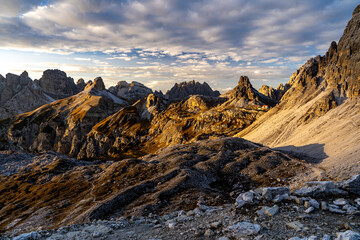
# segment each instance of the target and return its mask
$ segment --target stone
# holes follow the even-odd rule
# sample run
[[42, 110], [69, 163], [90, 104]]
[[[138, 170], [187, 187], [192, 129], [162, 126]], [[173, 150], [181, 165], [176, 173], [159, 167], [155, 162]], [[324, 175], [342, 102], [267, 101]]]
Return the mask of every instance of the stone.
[[314, 209], [319, 209], [320, 207], [320, 206], [319, 202], [314, 199], [310, 199], [309, 202], [310, 206], [316, 208]]
[[328, 207], [326, 202], [325, 201], [321, 201], [321, 210], [328, 210]]
[[204, 236], [209, 237], [213, 236], [214, 234], [214, 233], [211, 229], [207, 229], [204, 234]]
[[309, 182], [305, 183], [306, 186], [300, 189], [292, 191], [295, 196], [305, 197], [322, 198], [326, 197], [335, 196], [344, 196], [348, 194], [347, 192], [342, 190], [337, 187], [336, 186], [334, 182], [330, 181], [312, 181], [314, 182]]
[[174, 229], [176, 227], [177, 223], [173, 221], [168, 222], [170, 221], [168, 221], [166, 224], [170, 229]]
[[250, 191], [248, 192], [242, 193], [236, 198], [235, 205], [236, 208], [240, 208], [247, 204], [253, 204], [254, 202], [254, 193]]
[[352, 206], [348, 204], [344, 205], [342, 209], [345, 211], [346, 211], [347, 214], [355, 214], [353, 213], [357, 212], [357, 208]]
[[215, 229], [219, 228], [222, 224], [222, 223], [218, 221], [216, 222], [212, 222], [210, 225], [211, 227]]
[[330, 207], [327, 209], [331, 212], [341, 214], [345, 214], [346, 212], [337, 208]]
[[327, 234], [325, 234], [322, 239], [323, 240], [331, 240], [331, 236]]
[[293, 221], [295, 222], [286, 223], [286, 226], [295, 230], [296, 231], [301, 231], [303, 228], [304, 227], [303, 224], [302, 224], [298, 221]]
[[356, 232], [349, 230], [348, 231], [340, 233], [337, 233], [337, 238], [334, 240], [360, 240], [360, 234]]
[[305, 212], [306, 213], [310, 213], [314, 211], [316, 209], [314, 207], [310, 207], [306, 209]]
[[262, 197], [266, 199], [266, 200], [273, 201], [277, 196], [287, 194], [288, 194], [289, 196], [290, 192], [289, 188], [283, 187], [266, 187], [255, 190], [258, 192], [262, 195]]
[[265, 215], [271, 216], [271, 217], [276, 215], [279, 211], [279, 207], [276, 205], [274, 205], [274, 206], [270, 208], [266, 208], [265, 213], [267, 214]]
[[256, 211], [257, 215], [262, 216], [264, 216], [266, 214], [266, 210], [269, 208], [265, 206], [263, 206], [258, 210]]
[[240, 222], [236, 224], [228, 227], [228, 228], [225, 229], [230, 232], [231, 232], [234, 237], [238, 237], [239, 238], [243, 237], [252, 236], [258, 234], [261, 229], [261, 226], [257, 224], [253, 224], [248, 222]]
[[343, 198], [338, 198], [340, 199], [335, 199], [337, 200], [333, 201], [333, 205], [334, 204], [338, 206], [343, 206], [347, 204], [349, 202], [347, 200]]
[[342, 186], [344, 189], [354, 194], [359, 195], [360, 195], [360, 174], [356, 175], [355, 175], [350, 179], [344, 182]]
[[231, 240], [227, 237], [220, 237], [216, 240]]
[[20, 235], [13, 238], [13, 240], [36, 240], [41, 238], [41, 235], [37, 232], [32, 232], [30, 233], [25, 233]]

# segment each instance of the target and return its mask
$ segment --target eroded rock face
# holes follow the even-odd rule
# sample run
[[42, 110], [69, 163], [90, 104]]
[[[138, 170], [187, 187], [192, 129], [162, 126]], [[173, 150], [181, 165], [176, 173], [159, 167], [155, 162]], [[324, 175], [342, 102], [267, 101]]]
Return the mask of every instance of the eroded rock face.
[[168, 99], [184, 99], [192, 95], [199, 95], [217, 97], [221, 94], [217, 91], [213, 91], [209, 85], [205, 82], [201, 84], [200, 82], [195, 82], [195, 80], [188, 82], [177, 83], [168, 91], [165, 94]]
[[47, 104], [55, 100], [44, 93], [44, 92], [37, 83], [33, 81], [29, 78], [28, 74], [25, 70], [20, 76], [10, 73], [6, 75], [6, 78], [0, 76], [0, 119], [8, 118], [13, 117], [18, 114], [32, 110], [42, 105]]
[[80, 80], [79, 78], [76, 84], [76, 85], [78, 92], [80, 92], [84, 90], [86, 85], [85, 81], [83, 80], [85, 79], [80, 78]]
[[222, 95], [224, 97], [228, 98], [229, 100], [226, 104], [238, 107], [255, 108], [256, 108], [264, 106], [272, 107], [276, 105], [277, 101], [271, 98], [260, 93], [255, 89], [252, 86], [248, 77], [246, 76], [241, 76], [239, 80], [238, 85], [232, 90]]
[[275, 89], [266, 85], [264, 85], [259, 89], [259, 93], [260, 93], [272, 99], [280, 102], [282, 97], [288, 89], [289, 88], [287, 84], [285, 85], [281, 84]]
[[112, 114], [127, 104], [127, 103], [113, 95], [104, 89], [104, 85], [101, 78], [98, 78], [82, 92], [74, 96], [56, 101], [50, 104], [45, 105], [33, 111], [17, 116], [15, 120], [9, 126], [8, 134], [3, 136], [13, 143], [10, 148], [32, 151], [52, 150], [73, 156], [78, 154], [83, 140], [94, 125], [98, 122]]
[[61, 98], [68, 97], [74, 95], [78, 93], [78, 91], [73, 79], [67, 76], [65, 72], [58, 70], [48, 70], [44, 71], [43, 75], [39, 80], [39, 84], [42, 89], [53, 98], [58, 98], [60, 97], [57, 96], [62, 96], [59, 98]]
[[138, 100], [142, 99], [153, 93], [153, 91], [149, 88], [142, 84], [134, 81], [130, 83], [128, 83], [125, 81], [120, 81], [116, 86], [112, 87], [109, 88], [109, 91], [118, 97], [134, 102]]

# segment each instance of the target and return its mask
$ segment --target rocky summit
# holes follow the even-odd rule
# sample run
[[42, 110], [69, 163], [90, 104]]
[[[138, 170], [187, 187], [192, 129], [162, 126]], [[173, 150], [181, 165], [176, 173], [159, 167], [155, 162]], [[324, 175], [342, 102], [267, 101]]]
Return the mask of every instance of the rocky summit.
[[85, 82], [81, 77], [77, 82], [60, 70], [46, 70], [40, 80], [32, 80], [25, 71], [19, 76], [10, 73], [0, 79], [0, 239], [34, 240], [51, 239], [202, 239], [229, 240], [263, 239], [310, 240], [360, 240], [360, 81], [360, 4], [355, 10], [339, 42], [332, 42], [324, 56], [315, 56], [303, 64], [290, 78], [286, 84], [281, 84], [276, 88], [264, 85], [259, 90], [255, 89], [247, 76], [241, 76], [232, 90], [221, 94], [207, 84], [194, 81], [178, 83], [165, 94], [153, 90], [138, 82], [119, 81], [116, 86], [107, 87], [101, 77]]
[[176, 83], [170, 90], [166, 92], [165, 96], [169, 99], [183, 99], [188, 97], [191, 95], [199, 95], [217, 97], [221, 94], [217, 91], [213, 91], [210, 86], [206, 83], [195, 82], [195, 80], [188, 82], [183, 82], [179, 84]]

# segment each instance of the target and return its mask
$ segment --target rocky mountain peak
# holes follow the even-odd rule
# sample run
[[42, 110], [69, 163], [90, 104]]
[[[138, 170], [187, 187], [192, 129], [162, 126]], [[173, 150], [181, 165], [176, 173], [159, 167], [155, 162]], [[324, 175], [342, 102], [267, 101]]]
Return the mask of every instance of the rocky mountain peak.
[[122, 98], [132, 102], [135, 102], [140, 99], [147, 97], [148, 95], [153, 93], [153, 91], [149, 88], [144, 85], [144, 84], [134, 81], [130, 83], [129, 83], [125, 81], [119, 81], [116, 86], [110, 87], [109, 90], [111, 93], [120, 98]]
[[240, 78], [238, 84], [240, 86], [248, 87], [251, 88], [252, 86], [248, 77], [246, 76], [240, 76]]
[[276, 105], [277, 101], [259, 92], [254, 88], [250, 82], [249, 78], [246, 76], [241, 76], [238, 82], [238, 85], [233, 89], [222, 95], [223, 96], [227, 98], [229, 98], [231, 104], [241, 108], [245, 107], [254, 106], [262, 106], [266, 105], [268, 106], [272, 106]]
[[105, 90], [105, 86], [102, 78], [100, 77], [98, 77], [94, 79], [94, 88], [98, 90]]
[[25, 71], [20, 75], [20, 77], [25, 78], [29, 77], [28, 73], [29, 72]]
[[39, 84], [45, 91], [46, 92], [53, 97], [58, 96], [66, 97], [69, 96], [76, 94], [78, 91], [73, 79], [69, 77], [67, 77], [66, 73], [60, 70], [54, 69], [56, 70], [51, 69], [51, 70], [45, 70], [42, 76], [39, 80]]
[[169, 90], [165, 94], [168, 99], [184, 99], [192, 95], [197, 95], [210, 96], [217, 97], [221, 94], [217, 91], [213, 91], [209, 85], [205, 82], [204, 83], [196, 82], [195, 80], [191, 80], [193, 81], [177, 83]]
[[80, 92], [84, 90], [86, 85], [86, 84], [83, 78], [82, 78], [78, 79], [78, 80], [76, 84], [77, 90]]

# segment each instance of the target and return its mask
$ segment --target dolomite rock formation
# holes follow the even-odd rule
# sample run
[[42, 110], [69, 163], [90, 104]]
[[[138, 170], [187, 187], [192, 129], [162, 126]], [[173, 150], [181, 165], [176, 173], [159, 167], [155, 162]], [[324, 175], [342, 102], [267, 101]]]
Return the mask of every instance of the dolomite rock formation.
[[239, 80], [238, 85], [233, 89], [222, 95], [222, 97], [228, 98], [229, 100], [226, 104], [238, 107], [244, 107], [248, 108], [250, 107], [254, 108], [261, 107], [265, 105], [271, 107], [276, 105], [277, 101], [260, 93], [255, 89], [252, 86], [247, 76], [241, 76]]
[[292, 76], [287, 84], [289, 88], [282, 97], [280, 105], [266, 113], [249, 128], [239, 134], [247, 139], [259, 142], [266, 145], [288, 151], [317, 158], [317, 162], [321, 162], [320, 166], [327, 170], [329, 175], [340, 179], [360, 171], [360, 165], [355, 153], [360, 151], [360, 146], [357, 139], [360, 133], [360, 120], [359, 116], [360, 106], [360, 69], [359, 65], [360, 59], [360, 16], [359, 7], [357, 7], [342, 36], [339, 43], [332, 42], [325, 56], [318, 56], [309, 60], [298, 70]]
[[217, 97], [221, 94], [217, 91], [213, 91], [209, 85], [205, 82], [201, 84], [200, 82], [195, 82], [195, 80], [188, 82], [177, 83], [168, 91], [165, 94], [168, 99], [184, 99], [192, 95], [199, 95]]
[[109, 91], [118, 97], [129, 101], [134, 102], [140, 99], [142, 99], [153, 93], [153, 91], [149, 88], [142, 84], [134, 81], [130, 83], [130, 84], [125, 81], [120, 81], [116, 86], [112, 87], [109, 88]]

